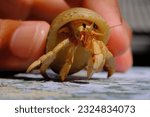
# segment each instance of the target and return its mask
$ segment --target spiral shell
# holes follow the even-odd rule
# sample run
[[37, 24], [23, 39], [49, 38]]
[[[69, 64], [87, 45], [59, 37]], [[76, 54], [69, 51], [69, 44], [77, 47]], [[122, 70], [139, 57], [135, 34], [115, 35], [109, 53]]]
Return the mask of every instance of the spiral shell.
[[[48, 40], [47, 38], [46, 52], [52, 51], [53, 48], [59, 43], [60, 43], [61, 39], [59, 38], [58, 37], [58, 30], [65, 25], [70, 22], [77, 20], [84, 20], [89, 22], [94, 23], [98, 26], [98, 28], [103, 35], [103, 36], [100, 37], [100, 40], [102, 40], [104, 44], [107, 44], [109, 35], [109, 27], [102, 17], [100, 15], [93, 11], [85, 8], [72, 8], [70, 9], [65, 11], [60, 14], [55, 18], [51, 24], [51, 28], [50, 30]], [[89, 58], [89, 54], [83, 47], [79, 47], [76, 52], [74, 61], [69, 73], [70, 74], [74, 73], [84, 68], [87, 64], [88, 58]], [[51, 68], [57, 73], [59, 73], [60, 70], [66, 59], [66, 55], [68, 48], [61, 50], [58, 54], [56, 58], [50, 67]]]

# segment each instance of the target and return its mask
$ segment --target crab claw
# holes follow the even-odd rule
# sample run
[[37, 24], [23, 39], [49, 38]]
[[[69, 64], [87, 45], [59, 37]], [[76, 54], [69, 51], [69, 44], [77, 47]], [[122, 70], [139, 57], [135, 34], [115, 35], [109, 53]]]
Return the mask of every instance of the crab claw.
[[69, 49], [67, 53], [66, 59], [65, 63], [61, 69], [59, 74], [61, 78], [61, 81], [64, 81], [69, 72], [70, 69], [72, 65], [74, 60], [74, 56], [77, 48], [78, 47], [72, 44]]
[[39, 59], [34, 62], [28, 67], [27, 72], [31, 72], [33, 70], [38, 67], [40, 67], [40, 70], [41, 74], [45, 77], [43, 78], [49, 79], [48, 75], [46, 73], [47, 68], [48, 69], [50, 65], [54, 60], [55, 59], [58, 52], [62, 49], [67, 48], [65, 47], [69, 46], [70, 42], [68, 38], [64, 40], [60, 43], [51, 51], [50, 51], [44, 55], [39, 58]]
[[109, 51], [105, 45], [102, 41], [100, 41], [93, 39], [91, 45], [89, 49], [91, 50], [89, 50], [91, 54], [91, 55], [88, 61], [87, 70], [87, 75], [88, 79], [92, 77], [91, 76], [94, 74], [92, 73], [98, 72], [103, 69], [103, 66], [108, 72], [108, 76], [106, 77], [110, 77], [115, 71], [115, 63], [114, 58], [110, 51]]
[[108, 71], [108, 76], [106, 77], [110, 77], [115, 71], [115, 60], [112, 54], [105, 45], [102, 41], [97, 41], [99, 44], [101, 48], [101, 50], [105, 58], [105, 62], [104, 69]]
[[92, 77], [90, 76], [92, 76], [94, 72], [96, 72], [100, 71], [103, 67], [105, 63], [105, 59], [100, 47], [98, 43], [96, 42], [98, 41], [93, 39], [92, 41], [91, 48], [91, 56], [88, 61], [87, 70], [87, 75], [88, 79]]

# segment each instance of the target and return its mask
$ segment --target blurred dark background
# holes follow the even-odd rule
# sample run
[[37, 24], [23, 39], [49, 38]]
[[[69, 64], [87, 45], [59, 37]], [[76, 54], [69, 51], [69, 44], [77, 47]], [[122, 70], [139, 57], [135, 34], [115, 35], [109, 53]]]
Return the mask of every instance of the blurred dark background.
[[119, 0], [119, 4], [120, 4], [121, 11], [124, 17], [130, 25], [133, 30], [132, 48], [133, 52], [134, 64], [134, 66], [150, 66], [150, 0]]

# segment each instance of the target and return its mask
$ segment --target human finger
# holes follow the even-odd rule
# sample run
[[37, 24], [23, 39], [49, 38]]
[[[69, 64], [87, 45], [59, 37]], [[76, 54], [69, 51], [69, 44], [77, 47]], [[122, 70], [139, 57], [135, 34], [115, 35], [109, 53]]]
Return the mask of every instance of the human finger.
[[32, 7], [31, 13], [29, 18], [34, 19], [47, 20], [45, 21], [51, 22], [57, 15], [63, 11], [68, 9], [72, 7], [81, 7], [83, 0], [54, 0], [56, 1], [52, 0], [34, 0]]
[[130, 28], [126, 26], [126, 22], [124, 21], [121, 23], [123, 24], [116, 27], [111, 28], [110, 33], [110, 38], [108, 42], [107, 46], [111, 52], [112, 52], [114, 56], [118, 56], [122, 54], [131, 46], [131, 42], [132, 32]]
[[131, 48], [129, 48], [126, 52], [121, 55], [116, 57], [115, 59], [116, 63], [116, 71], [120, 72], [124, 72], [131, 68], [133, 64], [133, 61]]
[[102, 16], [106, 21], [110, 27], [111, 28], [110, 37], [108, 44], [108, 47], [109, 49], [113, 54], [115, 56], [121, 55], [123, 53], [129, 48], [130, 44], [130, 35], [129, 37], [131, 31], [129, 27], [128, 29], [127, 26], [123, 19], [122, 18], [120, 14], [120, 11], [118, 6], [118, 2], [115, 0], [94, 0], [90, 1], [88, 0], [84, 0], [83, 5], [83, 6], [91, 9], [94, 10]]
[[33, 1], [34, 0], [1, 0], [0, 3], [0, 18], [7, 19], [26, 19], [29, 15], [30, 14]]
[[16, 71], [17, 70], [19, 71], [26, 70], [26, 69], [34, 60], [38, 58], [44, 53], [45, 49], [46, 39], [48, 34], [49, 28], [49, 24], [45, 22], [41, 21], [28, 21], [22, 22], [24, 21], [6, 20], [0, 20], [0, 28], [1, 26], [0, 33], [0, 69], [3, 70], [12, 70]]
[[34, 0], [32, 7], [32, 10], [29, 18], [34, 19], [46, 20], [46, 21], [50, 22], [60, 13], [65, 10], [70, 8], [67, 3], [63, 0]]

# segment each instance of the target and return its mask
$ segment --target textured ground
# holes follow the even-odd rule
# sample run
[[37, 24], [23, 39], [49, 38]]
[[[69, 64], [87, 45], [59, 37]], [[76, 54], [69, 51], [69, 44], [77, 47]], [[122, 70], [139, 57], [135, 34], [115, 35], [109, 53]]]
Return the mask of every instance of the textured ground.
[[[70, 80], [62, 83], [63, 82], [58, 82], [57, 80], [47, 81], [46, 82], [42, 80], [42, 76], [36, 73], [37, 74], [25, 74], [21, 73], [13, 75], [1, 74], [0, 83], [0, 99], [150, 99], [150, 67], [134, 67], [125, 73], [116, 73], [109, 79], [106, 78], [106, 73], [104, 72], [96, 74], [94, 74], [93, 78], [90, 80], [84, 80], [85, 78], [85, 71], [82, 71], [68, 78], [73, 79], [75, 80], [73, 81]], [[55, 80], [56, 76], [49, 71], [49, 75], [51, 75]]]

